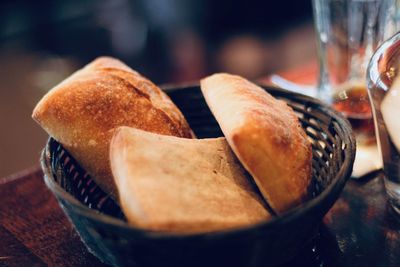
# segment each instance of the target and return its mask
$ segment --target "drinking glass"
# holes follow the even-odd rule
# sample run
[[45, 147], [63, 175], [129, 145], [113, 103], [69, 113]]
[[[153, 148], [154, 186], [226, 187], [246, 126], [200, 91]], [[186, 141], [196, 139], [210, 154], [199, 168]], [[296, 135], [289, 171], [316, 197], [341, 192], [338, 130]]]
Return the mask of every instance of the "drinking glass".
[[385, 187], [390, 201], [395, 210], [400, 214], [400, 77], [399, 73], [400, 63], [400, 33], [398, 33], [391, 38], [383, 43], [377, 50], [371, 59], [367, 72], [367, 76], [369, 96], [372, 104], [376, 131], [377, 142], [384, 166], [385, 182]]
[[365, 78], [367, 65], [376, 47], [384, 40], [393, 35], [396, 27], [396, 9], [395, 0], [313, 0], [313, 8], [317, 40], [318, 56], [320, 67], [318, 90], [318, 97], [345, 115], [352, 125], [358, 145], [375, 144], [374, 128], [370, 103], [368, 97]]

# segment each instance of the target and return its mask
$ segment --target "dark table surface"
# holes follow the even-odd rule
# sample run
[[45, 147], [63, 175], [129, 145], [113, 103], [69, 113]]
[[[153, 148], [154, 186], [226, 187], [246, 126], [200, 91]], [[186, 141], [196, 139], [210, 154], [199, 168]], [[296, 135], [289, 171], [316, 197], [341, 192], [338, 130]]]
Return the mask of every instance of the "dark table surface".
[[[56, 200], [44, 183], [42, 173], [38, 167], [13, 176], [0, 180], [0, 266], [103, 266], [103, 264], [88, 251], [58, 205]], [[313, 247], [305, 247], [302, 253], [285, 266], [368, 266], [400, 266], [400, 219], [392, 210], [387, 201], [383, 186], [383, 176], [380, 172], [360, 180], [349, 180], [341, 196], [323, 220], [318, 236]]]

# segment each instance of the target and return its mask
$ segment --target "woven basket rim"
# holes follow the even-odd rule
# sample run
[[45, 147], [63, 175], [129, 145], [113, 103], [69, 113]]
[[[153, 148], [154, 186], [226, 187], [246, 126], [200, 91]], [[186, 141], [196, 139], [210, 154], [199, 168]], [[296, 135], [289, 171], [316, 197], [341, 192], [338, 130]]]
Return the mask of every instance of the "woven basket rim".
[[[47, 141], [46, 145], [41, 154], [41, 166], [43, 170], [45, 183], [57, 197], [67, 201], [74, 206], [80, 215], [96, 220], [100, 221], [111, 226], [122, 228], [127, 231], [133, 231], [146, 238], [179, 238], [211, 238], [222, 238], [228, 236], [246, 235], [260, 231], [264, 228], [272, 228], [279, 224], [285, 224], [299, 217], [306, 216], [318, 210], [319, 206], [327, 205], [330, 209], [338, 197], [351, 174], [355, 157], [356, 144], [354, 135], [349, 122], [338, 112], [319, 100], [308, 96], [286, 90], [281, 88], [260, 84], [258, 84], [270, 93], [278, 93], [289, 96], [294, 96], [298, 100], [316, 105], [322, 111], [330, 117], [337, 121], [344, 134], [345, 140], [341, 140], [347, 145], [344, 149], [345, 159], [338, 172], [329, 185], [317, 196], [288, 211], [283, 214], [265, 221], [232, 229], [221, 230], [202, 233], [177, 233], [157, 231], [153, 231], [136, 227], [118, 218], [105, 214], [99, 212], [86, 206], [62, 188], [58, 183], [54, 181], [51, 169], [49, 148], [51, 137]], [[199, 87], [199, 83], [187, 83], [189, 84], [161, 86], [167, 92], [182, 90]]]

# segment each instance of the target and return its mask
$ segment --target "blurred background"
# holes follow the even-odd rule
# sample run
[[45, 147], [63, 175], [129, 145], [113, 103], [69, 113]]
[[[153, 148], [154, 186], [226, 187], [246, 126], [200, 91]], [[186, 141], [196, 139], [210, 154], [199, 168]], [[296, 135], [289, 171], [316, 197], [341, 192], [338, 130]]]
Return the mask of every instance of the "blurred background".
[[2, 0], [0, 6], [0, 169], [0, 177], [5, 176], [38, 164], [40, 152], [45, 143], [47, 136], [43, 130], [32, 121], [31, 113], [38, 100], [50, 89], [73, 72], [98, 56], [107, 55], [117, 57], [157, 84], [195, 81], [208, 74], [219, 71], [224, 71], [239, 74], [251, 79], [263, 79], [272, 73], [294, 68], [314, 61], [316, 57], [314, 32], [312, 18], [311, 0], [274, 1], [182, 0], [132, 0], [67, 1], [55, 0], [21, 1]]

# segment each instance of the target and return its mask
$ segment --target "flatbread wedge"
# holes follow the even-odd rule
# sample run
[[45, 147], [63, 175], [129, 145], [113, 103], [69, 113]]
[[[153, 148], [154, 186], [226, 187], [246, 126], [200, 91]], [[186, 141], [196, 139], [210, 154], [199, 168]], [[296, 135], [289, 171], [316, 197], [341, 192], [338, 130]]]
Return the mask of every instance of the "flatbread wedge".
[[264, 221], [271, 218], [260, 195], [256, 192], [256, 188], [246, 176], [245, 171], [235, 157], [224, 138], [206, 139], [186, 139], [156, 134], [128, 127], [119, 127], [115, 133], [110, 145], [110, 158], [112, 170], [119, 193], [121, 206], [129, 222], [135, 226], [149, 230], [188, 233], [206, 232], [239, 227]]

